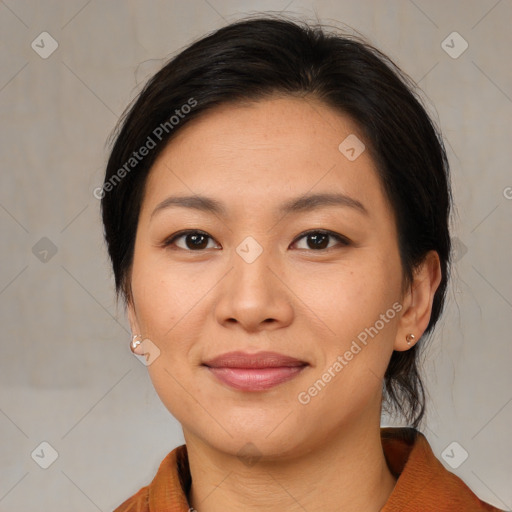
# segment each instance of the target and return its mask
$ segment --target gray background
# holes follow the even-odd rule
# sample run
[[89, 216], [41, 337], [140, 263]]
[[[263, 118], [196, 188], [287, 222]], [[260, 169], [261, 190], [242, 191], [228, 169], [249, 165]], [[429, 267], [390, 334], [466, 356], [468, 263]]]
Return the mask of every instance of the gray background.
[[[427, 354], [425, 369], [430, 394], [428, 419], [423, 429], [437, 456], [451, 469], [441, 453], [455, 440], [458, 444], [450, 455], [459, 461], [465, 449], [470, 456], [454, 470], [480, 497], [505, 510], [512, 510], [512, 396], [511, 359], [512, 297], [510, 223], [512, 208], [511, 144], [512, 78], [510, 67], [512, 4], [510, 0], [433, 1], [417, 0], [374, 1], [228, 0], [151, 1], [61, 1], [7, 0], [0, 3], [0, 131], [1, 162], [0, 215], [2, 257], [0, 269], [1, 347], [0, 372], [0, 511], [110, 511], [151, 480], [164, 456], [183, 440], [179, 425], [158, 400], [144, 366], [129, 352], [129, 332], [122, 307], [116, 307], [110, 270], [103, 244], [98, 202], [91, 191], [100, 184], [107, 156], [106, 139], [124, 108], [140, 89], [141, 83], [169, 56], [203, 34], [251, 12], [273, 10], [353, 27], [397, 61], [421, 86], [446, 138], [451, 163], [457, 213], [453, 222], [456, 263], [446, 312]], [[441, 43], [456, 30], [470, 46], [458, 59], [448, 54]], [[46, 30], [60, 46], [45, 60], [30, 45]], [[49, 457], [50, 449], [37, 447], [46, 440], [60, 455], [47, 470], [35, 463]], [[462, 40], [448, 38], [452, 53], [461, 49]]]

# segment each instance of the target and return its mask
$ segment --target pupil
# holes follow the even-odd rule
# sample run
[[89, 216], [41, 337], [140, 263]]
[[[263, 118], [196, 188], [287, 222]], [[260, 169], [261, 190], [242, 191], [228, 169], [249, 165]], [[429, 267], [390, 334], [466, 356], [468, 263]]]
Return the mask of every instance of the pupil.
[[322, 249], [326, 247], [328, 244], [324, 243], [328, 240], [328, 235], [324, 234], [313, 234], [315, 235], [310, 235], [310, 240], [313, 240], [313, 248], [318, 248]]
[[[205, 245], [205, 241], [206, 237], [204, 235], [200, 234], [189, 234], [187, 237], [187, 245], [189, 248], [196, 249], [200, 249], [206, 247], [207, 243]], [[188, 243], [189, 241], [193, 242], [189, 245]]]

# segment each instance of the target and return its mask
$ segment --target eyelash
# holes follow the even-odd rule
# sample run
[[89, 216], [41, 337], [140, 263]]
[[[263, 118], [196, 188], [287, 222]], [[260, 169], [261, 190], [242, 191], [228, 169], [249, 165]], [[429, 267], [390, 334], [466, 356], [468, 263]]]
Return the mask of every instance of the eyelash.
[[[314, 230], [310, 230], [302, 233], [291, 243], [294, 244], [311, 234], [317, 234], [326, 235], [338, 241], [343, 246], [348, 246], [352, 243], [349, 239], [337, 233], [327, 230], [318, 229]], [[202, 235], [214, 240], [208, 233], [200, 230], [185, 230], [177, 233], [168, 238], [162, 243], [162, 247], [170, 247], [180, 238], [184, 237], [189, 234], [197, 234]], [[313, 252], [326, 252], [336, 248], [336, 246], [316, 250], [314, 249], [304, 249]], [[192, 249], [184, 249], [178, 246], [178, 249], [188, 252], [202, 252], [207, 249], [190, 250]]]

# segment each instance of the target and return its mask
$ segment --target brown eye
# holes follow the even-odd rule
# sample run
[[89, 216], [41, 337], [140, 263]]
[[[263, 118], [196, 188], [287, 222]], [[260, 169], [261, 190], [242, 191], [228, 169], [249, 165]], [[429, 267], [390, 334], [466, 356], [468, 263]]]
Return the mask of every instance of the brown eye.
[[329, 246], [330, 240], [333, 239], [343, 246], [349, 245], [349, 240], [339, 234], [328, 231], [320, 230], [306, 232], [296, 239], [296, 244], [299, 240], [306, 239], [306, 247], [299, 247], [299, 249], [310, 249], [318, 251], [332, 248], [333, 246]]
[[[212, 237], [206, 233], [201, 231], [197, 231], [188, 230], [174, 235], [164, 243], [165, 247], [175, 245], [181, 249], [191, 251], [198, 251], [213, 247], [208, 247], [209, 241], [213, 241]], [[176, 241], [182, 241], [179, 243]]]

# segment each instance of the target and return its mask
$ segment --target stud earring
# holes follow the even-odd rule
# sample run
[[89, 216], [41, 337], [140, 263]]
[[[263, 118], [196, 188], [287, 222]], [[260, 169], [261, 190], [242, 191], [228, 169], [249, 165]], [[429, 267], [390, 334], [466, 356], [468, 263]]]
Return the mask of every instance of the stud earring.
[[416, 338], [414, 334], [411, 333], [406, 336], [406, 341], [409, 346], [411, 345], [411, 344]]
[[142, 340], [142, 335], [138, 334], [132, 337], [132, 340], [130, 344], [130, 348], [133, 354], [134, 353], [135, 353], [136, 348], [141, 344]]

